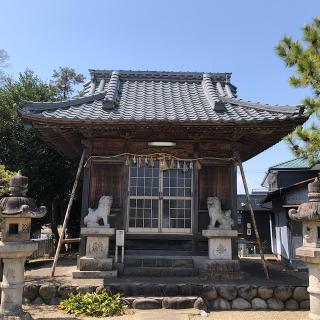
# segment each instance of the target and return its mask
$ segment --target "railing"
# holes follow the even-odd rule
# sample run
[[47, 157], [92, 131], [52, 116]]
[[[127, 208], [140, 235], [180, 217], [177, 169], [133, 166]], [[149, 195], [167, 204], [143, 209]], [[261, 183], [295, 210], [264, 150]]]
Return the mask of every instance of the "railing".
[[[260, 256], [258, 246], [256, 242], [255, 241], [251, 241], [240, 239], [239, 238], [238, 245], [238, 253], [240, 257]], [[269, 244], [266, 240], [262, 242], [263, 250], [264, 248], [264, 253], [267, 254], [272, 253], [271, 246], [270, 242]]]
[[53, 238], [48, 238], [46, 239], [33, 239], [31, 240], [37, 243], [38, 243], [38, 249], [30, 256], [29, 257], [30, 259], [34, 259], [42, 257], [50, 257], [54, 255], [55, 251], [54, 242]]

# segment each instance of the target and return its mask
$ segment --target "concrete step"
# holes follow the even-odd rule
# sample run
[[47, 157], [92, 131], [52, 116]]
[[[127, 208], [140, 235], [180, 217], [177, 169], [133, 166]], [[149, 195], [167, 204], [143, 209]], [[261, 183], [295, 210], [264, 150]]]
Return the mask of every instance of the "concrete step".
[[180, 268], [176, 267], [172, 268], [166, 267], [126, 267], [125, 265], [123, 273], [126, 276], [130, 276], [151, 277], [192, 277], [197, 275], [196, 269], [192, 268]]

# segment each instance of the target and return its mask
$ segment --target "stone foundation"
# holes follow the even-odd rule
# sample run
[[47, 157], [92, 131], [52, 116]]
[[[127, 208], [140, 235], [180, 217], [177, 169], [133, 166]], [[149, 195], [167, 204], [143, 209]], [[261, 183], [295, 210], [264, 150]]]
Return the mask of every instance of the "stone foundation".
[[142, 309], [170, 308], [174, 309], [195, 307], [196, 308], [206, 310], [300, 310], [309, 310], [309, 295], [307, 291], [307, 287], [297, 287], [279, 286], [275, 287], [253, 286], [218, 286], [194, 284], [163, 284], [141, 283], [122, 283], [124, 284], [110, 285], [104, 287], [90, 286], [77, 286], [66, 285], [60, 286], [52, 284], [38, 285], [30, 284], [26, 284], [23, 291], [24, 299], [24, 303], [40, 304], [44, 303], [52, 305], [57, 304], [71, 293], [83, 292], [99, 292], [106, 288], [113, 293], [120, 292], [123, 296], [124, 303], [133, 308]]

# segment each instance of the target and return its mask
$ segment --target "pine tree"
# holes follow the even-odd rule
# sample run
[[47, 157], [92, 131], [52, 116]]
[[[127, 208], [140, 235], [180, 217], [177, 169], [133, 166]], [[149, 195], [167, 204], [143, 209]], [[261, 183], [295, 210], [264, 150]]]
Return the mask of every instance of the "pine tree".
[[[52, 84], [58, 88], [58, 99], [61, 99], [66, 100], [66, 99], [71, 97], [71, 95], [75, 90], [75, 86], [80, 84], [84, 82], [84, 77], [81, 73], [77, 73], [73, 68], [65, 67], [60, 67], [59, 70], [55, 70], [54, 69], [52, 78], [55, 79], [50, 83]], [[79, 95], [83, 94], [80, 92], [78, 92], [78, 96]]]
[[2, 84], [4, 80], [8, 78], [8, 75], [6, 74], [5, 70], [9, 65], [9, 56], [7, 52], [3, 49], [0, 49], [0, 85]]
[[315, 17], [313, 21], [302, 28], [303, 34], [303, 41], [295, 40], [288, 36], [284, 36], [276, 47], [276, 52], [285, 63], [287, 67], [291, 67], [295, 69], [295, 75], [290, 77], [289, 83], [294, 87], [306, 88], [311, 89], [312, 95], [304, 99], [302, 103], [306, 109], [306, 113], [316, 120], [308, 127], [299, 126], [293, 133], [286, 137], [286, 139], [295, 155], [301, 157], [308, 159], [313, 164], [319, 162], [320, 158], [320, 129], [319, 125], [320, 115], [320, 17]]

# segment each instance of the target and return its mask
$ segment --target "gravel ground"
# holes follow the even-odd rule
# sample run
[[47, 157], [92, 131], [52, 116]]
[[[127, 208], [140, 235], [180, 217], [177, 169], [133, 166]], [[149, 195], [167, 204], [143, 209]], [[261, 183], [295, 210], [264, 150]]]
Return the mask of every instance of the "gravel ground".
[[[228, 280], [215, 280], [214, 284], [243, 285], [255, 285], [259, 286], [268, 285], [283, 285], [304, 286], [308, 284], [308, 272], [297, 272], [297, 270], [288, 269], [278, 261], [268, 261], [268, 266], [270, 275], [270, 279], [266, 281], [260, 260], [256, 259], [240, 259], [241, 279], [232, 281]], [[40, 284], [46, 284], [51, 283], [69, 285], [92, 285], [99, 286], [104, 284], [103, 279], [72, 279], [72, 272], [76, 270], [76, 260], [71, 258], [61, 258], [56, 269], [55, 278], [50, 276], [51, 272], [52, 260], [40, 261], [28, 265], [25, 274], [25, 281]], [[178, 278], [152, 277], [154, 278], [140, 277], [120, 277], [116, 279], [108, 279], [105, 284], [116, 284], [132, 282], [158, 283], [184, 283], [207, 284], [208, 280], [203, 280], [198, 277]]]
[[96, 319], [103, 320], [109, 319], [116, 320], [198, 320], [202, 319], [219, 320], [307, 320], [308, 316], [308, 311], [281, 311], [277, 312], [273, 311], [225, 311], [211, 312], [205, 317], [201, 316], [199, 310], [192, 309], [174, 310], [163, 309], [155, 310], [128, 310], [125, 315], [116, 317], [78, 317], [78, 318], [64, 313], [55, 306], [41, 305], [33, 306], [35, 305], [25, 306], [25, 310], [31, 314], [35, 320], [55, 320], [53, 319], [62, 320], [73, 320], [77, 319], [88, 320], [92, 320]]

